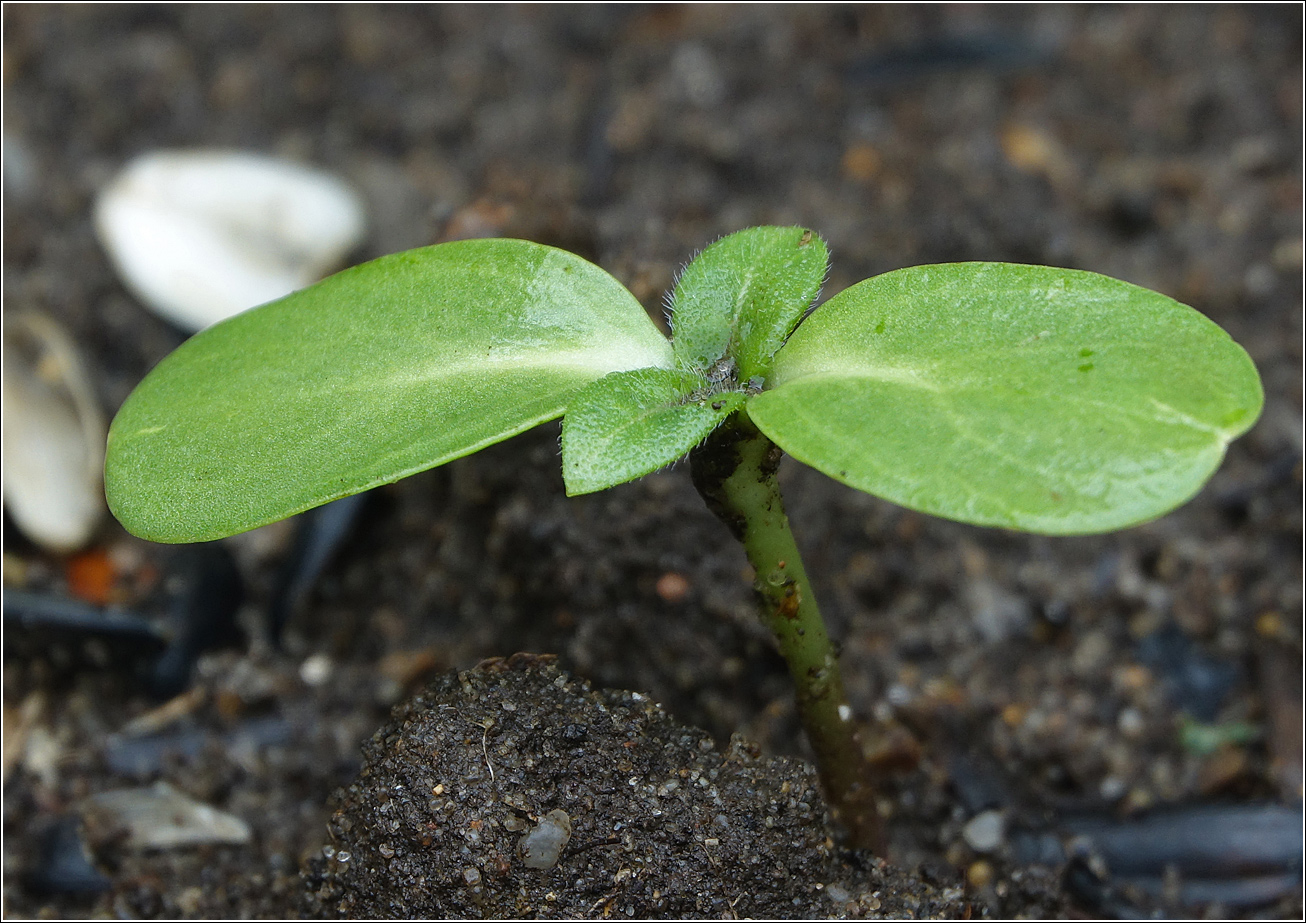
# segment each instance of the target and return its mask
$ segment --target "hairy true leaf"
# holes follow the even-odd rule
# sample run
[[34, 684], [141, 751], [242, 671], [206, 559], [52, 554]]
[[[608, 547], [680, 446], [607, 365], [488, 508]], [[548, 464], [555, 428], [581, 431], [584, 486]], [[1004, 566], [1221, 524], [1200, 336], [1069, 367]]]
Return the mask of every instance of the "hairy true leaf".
[[1161, 515], [1193, 496], [1218, 465], [1229, 442], [1254, 424], [1263, 402], [1260, 382], [1250, 358], [1224, 331], [1196, 311], [1158, 293], [1092, 273], [1012, 264], [964, 263], [906, 268], [867, 280], [834, 297], [806, 320], [776, 357], [772, 390], [754, 396], [747, 410], [762, 431], [796, 458], [845, 483], [913, 509], [960, 521], [1051, 534], [1093, 533], [1132, 525]]
[[470, 240], [443, 244], [388, 256], [344, 271], [302, 291], [214, 326], [191, 339], [150, 373], [122, 407], [110, 430], [105, 484], [111, 508], [128, 529], [147, 539], [166, 542], [209, 540], [234, 534], [466, 455], [561, 414], [574, 392], [611, 371], [672, 364], [671, 347], [627, 289], [601, 269], [565, 251], [516, 240]]
[[686, 371], [709, 371], [721, 358], [731, 358], [740, 383], [768, 374], [773, 357], [817, 295], [826, 273], [828, 255], [824, 242], [810, 230], [797, 227], [757, 227], [734, 233], [709, 246], [685, 268], [674, 289], [672, 303], [673, 340], [677, 365]]
[[586, 494], [641, 477], [682, 458], [744, 401], [742, 392], [712, 392], [703, 376], [677, 370], [649, 369], [613, 373], [589, 385], [574, 398], [564, 417], [562, 443], [564, 481], [568, 495]]

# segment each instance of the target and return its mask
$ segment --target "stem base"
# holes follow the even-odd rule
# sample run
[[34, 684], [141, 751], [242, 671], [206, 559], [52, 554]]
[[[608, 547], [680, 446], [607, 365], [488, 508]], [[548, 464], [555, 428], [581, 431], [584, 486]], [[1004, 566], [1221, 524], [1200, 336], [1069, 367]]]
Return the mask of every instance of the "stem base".
[[782, 453], [740, 410], [729, 418], [690, 454], [693, 482], [709, 507], [741, 542], [755, 570], [761, 617], [774, 636], [795, 683], [798, 712], [815, 755], [818, 772], [836, 821], [848, 831], [848, 846], [881, 851], [881, 831], [871, 775], [856, 736], [852, 715], [841, 679], [835, 649], [828, 636], [785, 513], [776, 477]]

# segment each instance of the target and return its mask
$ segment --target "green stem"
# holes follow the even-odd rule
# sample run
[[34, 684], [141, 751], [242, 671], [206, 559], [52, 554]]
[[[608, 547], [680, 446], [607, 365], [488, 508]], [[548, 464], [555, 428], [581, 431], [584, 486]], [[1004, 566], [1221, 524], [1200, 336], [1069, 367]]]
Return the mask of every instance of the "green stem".
[[816, 757], [818, 771], [835, 819], [847, 830], [850, 846], [881, 850], [880, 827], [870, 775], [856, 737], [852, 715], [841, 680], [835, 649], [828, 636], [785, 513], [776, 476], [782, 451], [755, 427], [744, 411], [729, 417], [691, 456], [693, 482], [709, 506], [742, 544], [756, 572], [762, 619], [773, 634], [795, 682], [798, 712]]

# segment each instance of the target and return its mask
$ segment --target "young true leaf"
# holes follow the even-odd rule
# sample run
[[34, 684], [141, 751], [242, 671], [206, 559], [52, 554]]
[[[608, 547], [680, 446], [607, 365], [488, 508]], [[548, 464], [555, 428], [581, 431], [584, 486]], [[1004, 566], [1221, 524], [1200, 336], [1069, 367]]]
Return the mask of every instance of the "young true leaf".
[[1259, 378], [1248, 356], [1224, 331], [1197, 312], [1161, 294], [1088, 272], [1008, 264], [965, 263], [906, 268], [861, 282], [832, 299], [806, 320], [775, 358], [772, 390], [754, 396], [747, 412], [763, 432], [793, 456], [842, 482], [914, 509], [966, 522], [1051, 534], [1094, 533], [1136, 524], [1167, 512], [1194, 495], [1220, 462], [1228, 443], [1254, 424], [1263, 402]]
[[586, 494], [638, 478], [679, 460], [745, 401], [743, 392], [711, 392], [702, 376], [676, 370], [644, 369], [611, 374], [587, 386], [572, 401], [563, 422], [562, 443], [564, 481], [568, 495]]
[[767, 375], [773, 357], [817, 295], [827, 268], [827, 250], [823, 241], [810, 230], [796, 227], [757, 227], [734, 233], [709, 246], [685, 268], [675, 287], [672, 300], [675, 360], [680, 369], [703, 372], [710, 369], [722, 358], [732, 359], [739, 382]]
[[575, 392], [612, 371], [673, 364], [670, 346], [632, 295], [605, 271], [569, 253], [521, 240], [475, 240], [444, 244], [388, 256], [337, 274], [309, 288], [210, 328], [169, 356], [143, 381], [119, 412], [110, 433], [105, 485], [111, 508], [128, 529], [144, 538], [166, 542], [209, 540], [234, 534], [463, 456], [560, 415]]

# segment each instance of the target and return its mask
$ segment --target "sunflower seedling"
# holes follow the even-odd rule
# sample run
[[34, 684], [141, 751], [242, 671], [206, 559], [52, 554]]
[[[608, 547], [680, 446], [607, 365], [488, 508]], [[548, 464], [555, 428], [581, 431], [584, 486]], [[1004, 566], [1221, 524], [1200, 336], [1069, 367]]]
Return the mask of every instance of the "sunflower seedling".
[[1263, 402], [1260, 380], [1247, 354], [1219, 327], [1188, 306], [1134, 285], [1084, 271], [999, 263], [931, 264], [889, 272], [847, 288], [807, 316], [827, 271], [827, 247], [811, 230], [758, 226], [713, 243], [685, 268], [671, 296], [672, 341], [663, 336], [631, 293], [599, 267], [565, 251], [514, 239], [449, 242], [376, 259], [202, 331], [161, 362], [122, 406], [109, 433], [105, 480], [110, 507], [130, 532], [158, 542], [198, 542], [229, 536], [450, 461], [562, 415], [562, 468], [568, 495], [589, 493], [641, 477], [688, 455], [695, 487], [742, 544], [756, 572], [761, 614], [790, 667], [800, 712], [830, 804], [855, 846], [878, 839], [874, 801], [836, 660], [784, 510], [775, 475], [783, 452], [846, 484], [908, 508], [963, 522], [1054, 535], [1106, 532], [1154, 519], [1190, 499], [1218, 466], [1230, 441], [1254, 424]]

